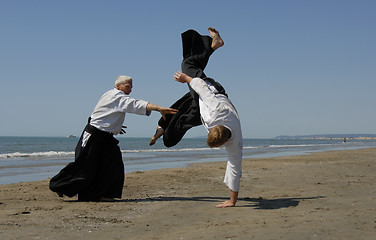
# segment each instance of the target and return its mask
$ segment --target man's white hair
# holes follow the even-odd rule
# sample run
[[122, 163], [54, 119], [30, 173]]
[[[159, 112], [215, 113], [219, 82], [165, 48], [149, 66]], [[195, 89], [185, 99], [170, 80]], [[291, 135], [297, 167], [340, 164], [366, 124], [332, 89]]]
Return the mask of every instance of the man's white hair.
[[115, 82], [115, 87], [119, 85], [123, 85], [124, 84], [128, 81], [132, 81], [132, 78], [129, 76], [124, 75], [120, 75], [120, 77], [119, 75]]

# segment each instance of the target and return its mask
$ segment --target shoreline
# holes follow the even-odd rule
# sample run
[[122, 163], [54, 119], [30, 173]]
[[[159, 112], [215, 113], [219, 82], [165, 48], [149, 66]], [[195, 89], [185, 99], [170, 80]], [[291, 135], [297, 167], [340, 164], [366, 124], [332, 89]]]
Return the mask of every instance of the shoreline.
[[[156, 170], [168, 168], [182, 168], [189, 167], [194, 164], [214, 162], [227, 162], [227, 157], [226, 152], [222, 149], [204, 149], [199, 151], [194, 152], [188, 157], [185, 151], [166, 151], [167, 155], [165, 154], [154, 155], [154, 152], [129, 152], [123, 159], [126, 174], [134, 172]], [[72, 156], [72, 159], [66, 160], [59, 160], [55, 162], [48, 159], [32, 160], [22, 164], [16, 163], [13, 165], [12, 161], [0, 167], [0, 185], [33, 181], [37, 181], [50, 178], [58, 173], [61, 169], [74, 160]], [[264, 158], [288, 156], [303, 155], [311, 154], [317, 152], [337, 151], [370, 148], [374, 148], [374, 146], [342, 146], [338, 145], [327, 148], [319, 148], [315, 149], [315, 147], [304, 149], [290, 149], [287, 147], [283, 150], [279, 149], [277, 145], [274, 150], [268, 149], [266, 151], [254, 152], [250, 155], [247, 148], [243, 149], [243, 159], [254, 158]], [[6, 168], [11, 169], [11, 171], [3, 172]], [[251, 151], [255, 150], [252, 146]], [[133, 159], [140, 158], [135, 161]], [[19, 160], [24, 161], [24, 159]]]
[[373, 239], [376, 233], [376, 191], [375, 187], [376, 177], [376, 148], [319, 152], [306, 155], [243, 159], [243, 174], [238, 204], [233, 208], [218, 209], [214, 206], [229, 197], [229, 191], [223, 183], [226, 162], [197, 163], [190, 167], [133, 172], [126, 175], [124, 190], [122, 199], [116, 202], [77, 202], [75, 198], [60, 198], [48, 189], [48, 180], [0, 185], [0, 238], [5, 239], [126, 239], [293, 239]]

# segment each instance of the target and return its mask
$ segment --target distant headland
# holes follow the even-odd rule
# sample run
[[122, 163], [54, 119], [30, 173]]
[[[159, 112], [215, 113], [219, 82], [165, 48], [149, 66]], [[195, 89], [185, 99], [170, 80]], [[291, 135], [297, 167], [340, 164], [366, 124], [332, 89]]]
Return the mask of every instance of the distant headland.
[[376, 139], [376, 134], [319, 134], [315, 135], [299, 135], [293, 136], [283, 135], [275, 137], [277, 139], [346, 139], [364, 139], [362, 140], [371, 139]]

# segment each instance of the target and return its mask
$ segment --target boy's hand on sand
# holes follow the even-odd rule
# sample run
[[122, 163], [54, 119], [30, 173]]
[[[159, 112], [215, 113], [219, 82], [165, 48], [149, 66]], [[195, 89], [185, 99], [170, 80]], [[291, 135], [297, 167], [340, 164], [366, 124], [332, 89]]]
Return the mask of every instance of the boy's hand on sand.
[[228, 201], [223, 202], [215, 207], [219, 208], [232, 207], [236, 206], [235, 205], [231, 200], [226, 200]]

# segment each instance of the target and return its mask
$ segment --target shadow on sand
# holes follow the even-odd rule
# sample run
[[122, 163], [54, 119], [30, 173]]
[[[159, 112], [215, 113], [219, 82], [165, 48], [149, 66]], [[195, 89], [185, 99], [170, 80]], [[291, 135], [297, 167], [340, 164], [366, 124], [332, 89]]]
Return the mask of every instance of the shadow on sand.
[[[266, 210], [280, 209], [282, 208], [295, 207], [299, 205], [300, 201], [308, 200], [312, 200], [316, 199], [325, 198], [324, 196], [318, 196], [316, 197], [312, 197], [290, 198], [286, 198], [266, 199], [261, 197], [257, 198], [253, 198], [247, 197], [243, 198], [239, 198], [236, 207], [249, 207], [257, 209]], [[218, 203], [223, 201], [228, 200], [228, 198], [222, 197], [168, 197], [160, 196], [158, 197], [151, 197], [135, 199], [123, 199], [112, 201], [115, 202], [146, 202], [171, 201], [169, 202], [178, 201], [186, 201], [207, 202], [211, 202]], [[77, 200], [64, 200], [67, 202], [77, 202]]]

